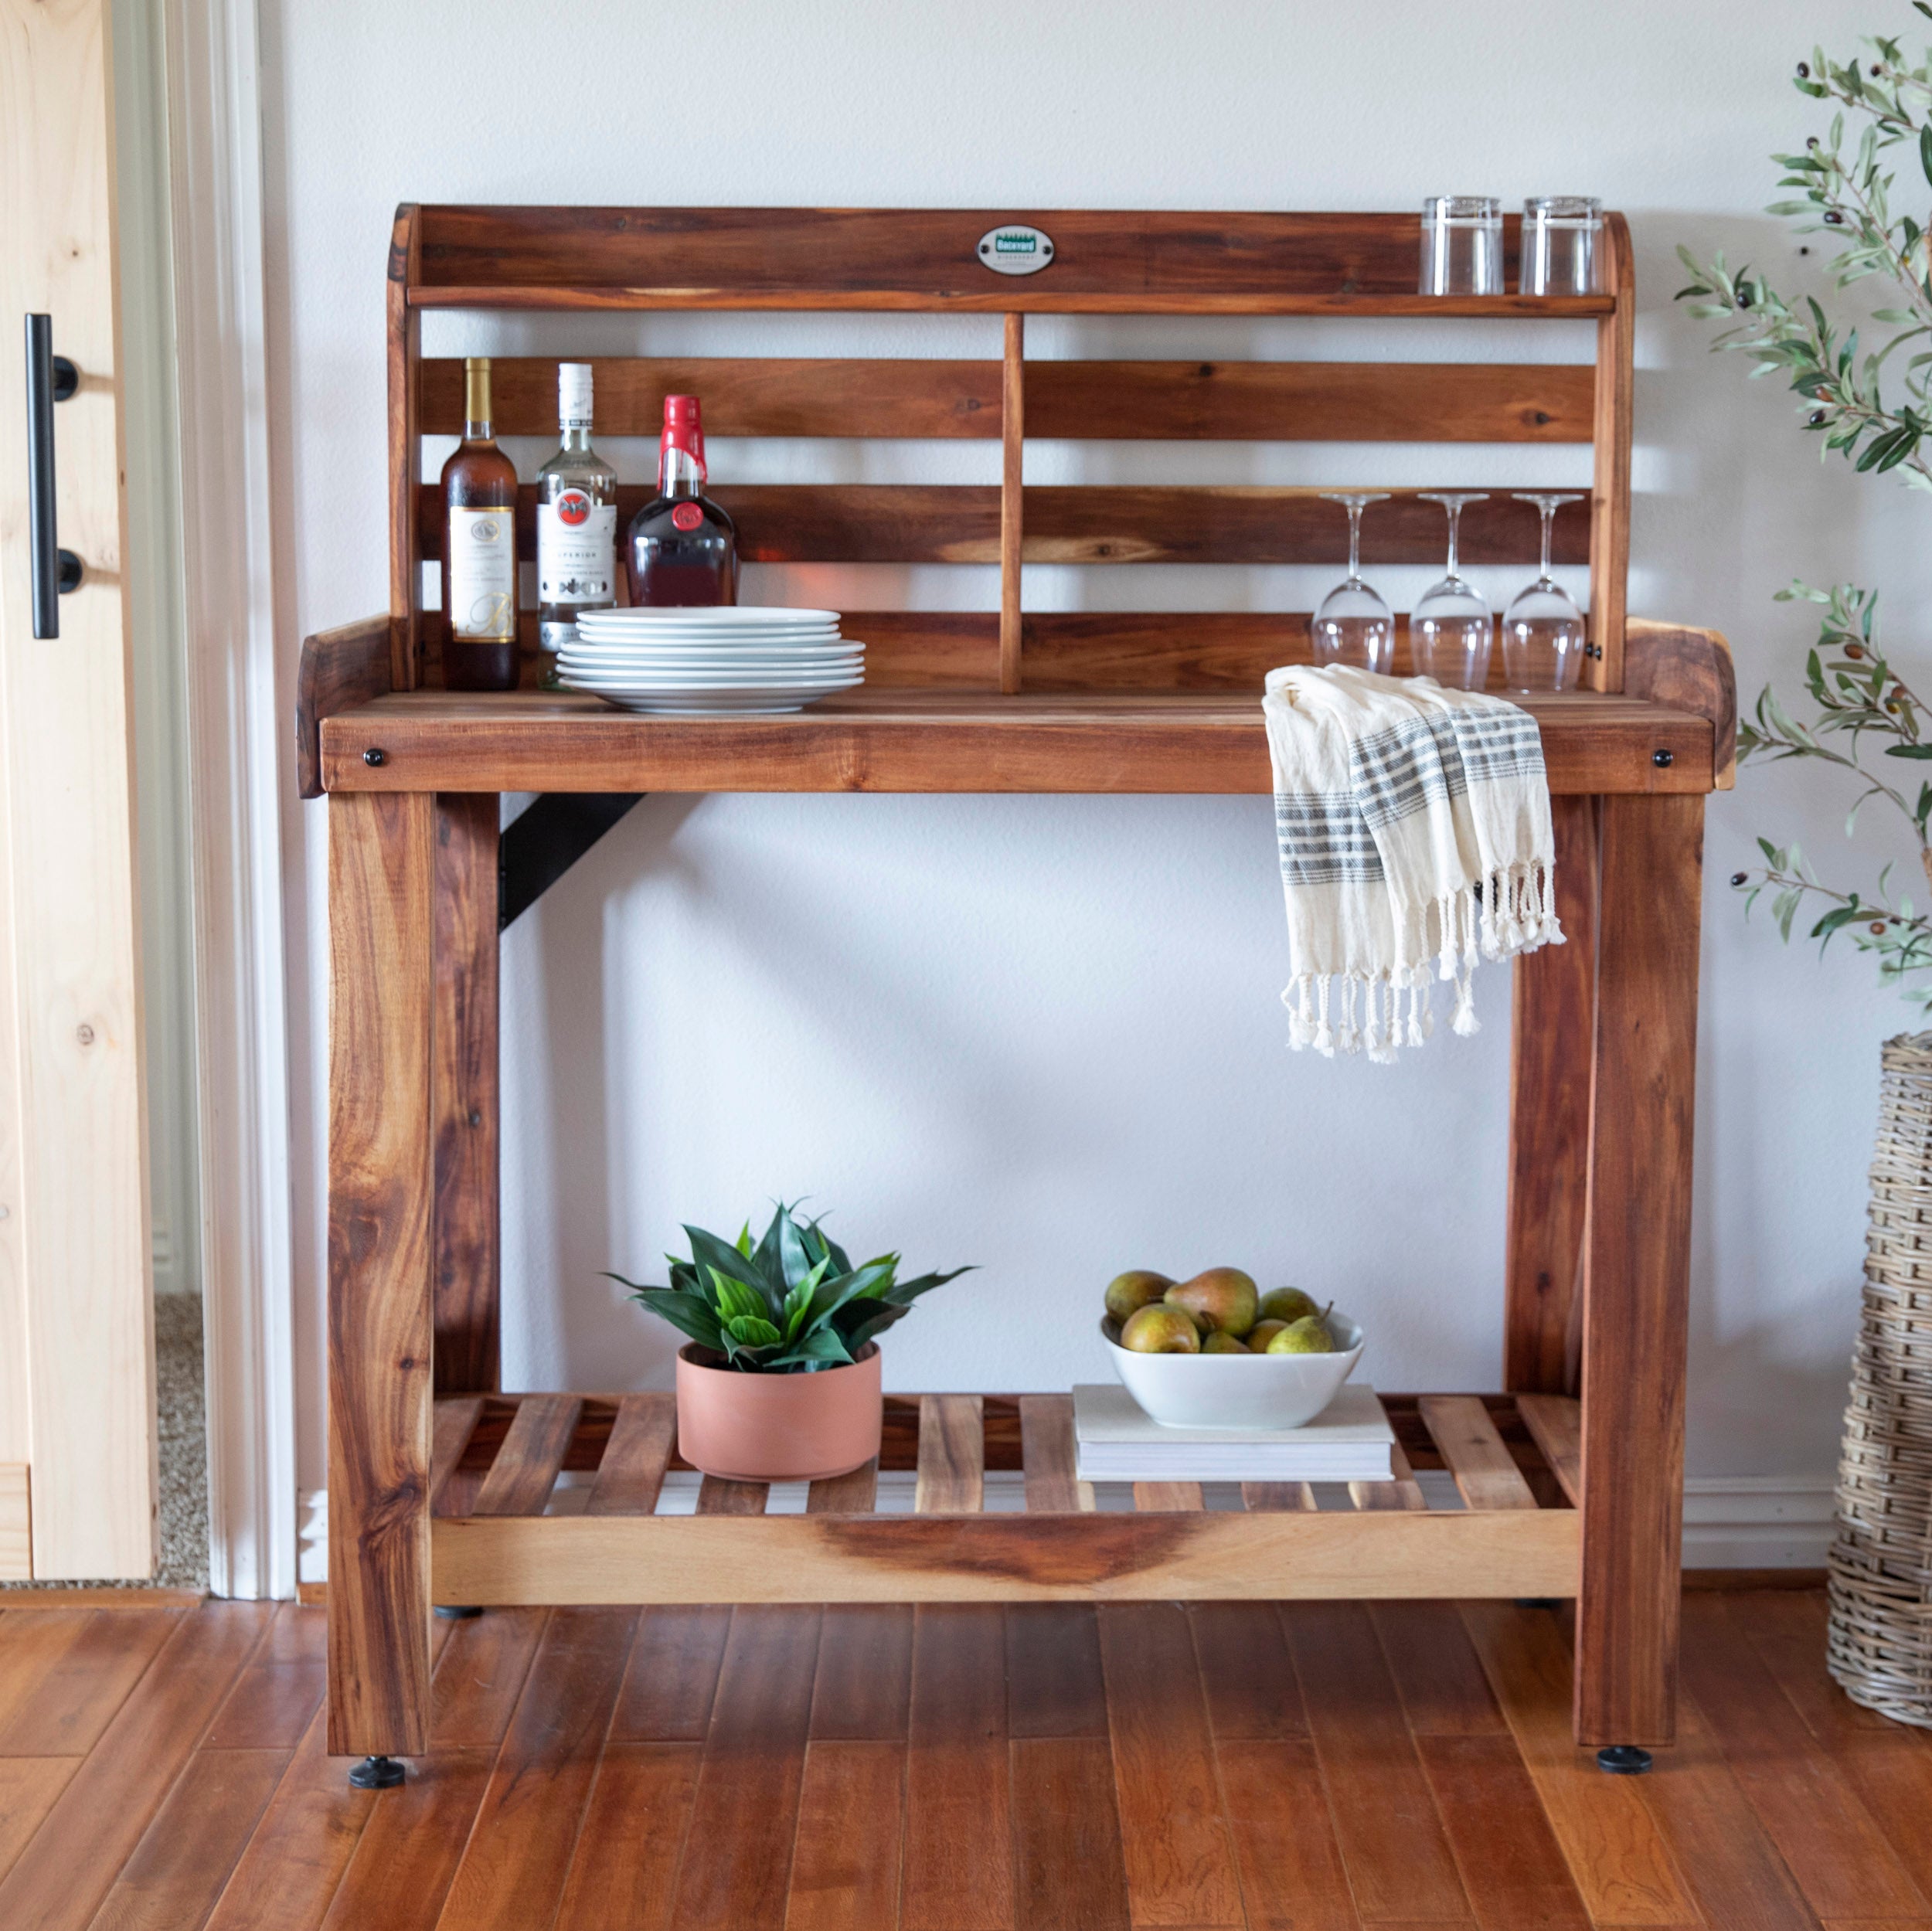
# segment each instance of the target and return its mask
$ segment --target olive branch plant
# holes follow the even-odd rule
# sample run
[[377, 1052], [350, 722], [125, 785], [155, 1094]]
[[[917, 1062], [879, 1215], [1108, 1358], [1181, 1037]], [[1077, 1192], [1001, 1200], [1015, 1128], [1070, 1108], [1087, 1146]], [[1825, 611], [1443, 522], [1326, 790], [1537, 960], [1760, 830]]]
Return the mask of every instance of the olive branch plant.
[[[1896, 473], [1910, 487], [1932, 491], [1932, 212], [1923, 220], [1893, 204], [1932, 190], [1932, 49], [1912, 66], [1895, 39], [1872, 36], [1866, 56], [1838, 65], [1818, 50], [1798, 65], [1794, 84], [1806, 97], [1840, 104], [1825, 136], [1810, 138], [1801, 153], [1773, 155], [1794, 197], [1771, 203], [1767, 212], [1798, 219], [1800, 233], [1825, 234], [1841, 243], [1828, 266], [1838, 291], [1882, 277], [1889, 304], [1869, 312], [1888, 334], [1878, 346], [1862, 348], [1856, 326], [1840, 331], [1815, 298], [1790, 303], [1750, 267], [1730, 270], [1720, 250], [1707, 263], [1679, 249], [1693, 280], [1677, 295], [1696, 317], [1729, 323], [1711, 346], [1746, 355], [1757, 377], [1781, 372], [1802, 403], [1804, 430], [1821, 438], [1821, 460], [1841, 454], [1861, 473]], [[1796, 580], [1776, 596], [1820, 607], [1820, 632], [1806, 659], [1805, 683], [1817, 715], [1795, 718], [1768, 685], [1739, 729], [1740, 760], [1814, 759], [1840, 768], [1859, 787], [1845, 823], [1850, 837], [1864, 804], [1877, 797], [1896, 808], [1914, 834], [1921, 874], [1932, 891], [1932, 781], [1911, 785], [1910, 763], [1932, 760], [1927, 705], [1892, 667], [1878, 642], [1877, 591], [1846, 583], [1824, 590]], [[1770, 889], [1774, 917], [1787, 941], [1800, 911], [1822, 909], [1808, 930], [1824, 947], [1841, 930], [1876, 957], [1880, 980], [1932, 1008], [1932, 984], [1906, 983], [1932, 966], [1932, 913], [1893, 893], [1888, 864], [1870, 897], [1825, 884], [1797, 847], [1759, 838], [1764, 865], [1731, 879], [1750, 906]], [[1864, 752], [1872, 740], [1903, 768], [1867, 763]], [[1848, 147], [1847, 114], [1863, 124]], [[1902, 158], [1911, 168], [1904, 190], [1895, 170]], [[1917, 12], [1932, 20], [1932, 4], [1912, 0]]]

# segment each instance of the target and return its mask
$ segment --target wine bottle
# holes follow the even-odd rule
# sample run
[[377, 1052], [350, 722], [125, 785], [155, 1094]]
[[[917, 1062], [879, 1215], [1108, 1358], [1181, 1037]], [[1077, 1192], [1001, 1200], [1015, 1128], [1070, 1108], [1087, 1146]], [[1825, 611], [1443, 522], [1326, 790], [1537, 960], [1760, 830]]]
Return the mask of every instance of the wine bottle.
[[688, 396], [665, 396], [657, 496], [638, 512], [629, 528], [627, 562], [631, 603], [634, 606], [733, 605], [736, 600], [737, 560], [735, 525], [728, 514], [703, 492], [708, 478], [698, 398]]
[[445, 509], [441, 600], [448, 627], [444, 654], [444, 683], [451, 690], [510, 691], [519, 685], [518, 579], [515, 534], [516, 476], [514, 465], [498, 447], [492, 434], [489, 359], [474, 356], [465, 360], [465, 425], [462, 441], [440, 473]]
[[575, 640], [575, 619], [580, 610], [610, 608], [614, 602], [617, 471], [592, 448], [593, 369], [589, 363], [564, 363], [558, 366], [561, 446], [537, 471], [536, 532], [539, 643], [552, 653]]

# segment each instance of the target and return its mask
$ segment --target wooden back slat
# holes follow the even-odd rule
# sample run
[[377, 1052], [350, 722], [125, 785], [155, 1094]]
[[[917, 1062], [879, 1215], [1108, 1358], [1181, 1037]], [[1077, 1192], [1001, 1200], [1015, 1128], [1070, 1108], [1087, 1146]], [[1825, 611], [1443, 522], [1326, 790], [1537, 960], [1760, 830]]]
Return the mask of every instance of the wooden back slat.
[[676, 1436], [675, 1398], [669, 1393], [638, 1393], [623, 1396], [602, 1456], [585, 1513], [594, 1515], [647, 1515], [654, 1513]]
[[[1030, 563], [1093, 564], [1172, 563], [1334, 565], [1339, 577], [1347, 555], [1346, 515], [1314, 487], [1257, 485], [1030, 486], [1023, 491], [1023, 561]], [[710, 492], [736, 522], [740, 559], [757, 563], [838, 563], [995, 564], [1000, 561], [1001, 491], [997, 485], [839, 484], [721, 485]], [[1460, 538], [1460, 561], [1471, 569], [1505, 566], [1529, 579], [1540, 554], [1536, 510], [1500, 489], [1464, 508]], [[1374, 506], [1363, 520], [1362, 566], [1443, 564], [1447, 525], [1442, 507], [1404, 489]], [[1581, 501], [1560, 510], [1553, 534], [1553, 559], [1570, 567], [1589, 560], [1589, 508]], [[430, 484], [419, 491], [419, 540], [426, 559], [440, 559], [444, 522], [440, 488]], [[536, 487], [519, 488], [517, 518], [520, 549], [534, 555]], [[654, 493], [648, 485], [621, 484], [617, 494], [620, 532]], [[1512, 580], [1490, 588], [1503, 601], [1523, 586]]]
[[434, 1406], [429, 1492], [433, 1513], [451, 1474], [461, 1460], [484, 1408], [484, 1398], [479, 1395], [438, 1399]]
[[1519, 1413], [1572, 1505], [1580, 1506], [1582, 1450], [1580, 1405], [1575, 1397], [1543, 1393], [1523, 1393], [1515, 1397]]
[[858, 1469], [841, 1476], [811, 1481], [808, 1490], [807, 1514], [871, 1514], [876, 1506], [879, 1462], [876, 1457]]
[[1473, 1396], [1423, 1396], [1417, 1403], [1422, 1418], [1470, 1509], [1490, 1511], [1537, 1508], [1536, 1500], [1480, 1398]]
[[[1040, 359], [1026, 362], [1027, 434], [1035, 439], [1588, 444], [1593, 437], [1594, 365]], [[996, 360], [757, 357], [592, 358], [597, 436], [657, 438], [666, 394], [698, 394], [710, 437], [998, 439], [1002, 433], [1002, 364]], [[499, 436], [552, 437], [557, 430], [557, 357], [507, 357], [492, 359], [493, 428]], [[464, 423], [462, 359], [426, 357], [421, 364], [421, 433], [459, 436]]]
[[542, 1514], [570, 1447], [583, 1403], [575, 1396], [532, 1395], [522, 1399], [471, 1511], [478, 1515], [535, 1515]]
[[1026, 1505], [1029, 1513], [1068, 1513], [1091, 1511], [1095, 1506], [1092, 1486], [1077, 1479], [1073, 1402], [1070, 1395], [1032, 1395], [1019, 1397]]
[[978, 1395], [927, 1395], [921, 1398], [915, 1508], [920, 1514], [978, 1513], [982, 1508], [985, 1457], [982, 1400]]

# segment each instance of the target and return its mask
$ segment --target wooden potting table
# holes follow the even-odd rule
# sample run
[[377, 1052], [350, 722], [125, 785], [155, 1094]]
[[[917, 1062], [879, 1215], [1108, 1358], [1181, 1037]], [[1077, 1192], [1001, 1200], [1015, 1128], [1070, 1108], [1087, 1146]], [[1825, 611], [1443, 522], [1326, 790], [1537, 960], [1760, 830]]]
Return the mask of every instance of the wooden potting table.
[[[1607, 217], [1608, 294], [1569, 297], [1420, 297], [1413, 216], [403, 207], [396, 220], [389, 278], [391, 609], [304, 644], [298, 736], [303, 794], [329, 797], [329, 1748], [383, 1760], [427, 1747], [432, 1604], [1360, 1596], [1576, 1596], [1575, 1734], [1586, 1745], [1657, 1746], [1673, 1736], [1702, 799], [1730, 783], [1735, 704], [1727, 648], [1713, 632], [1627, 619], [1633, 296], [1626, 226]], [[915, 1513], [874, 1513], [876, 1469], [813, 1487], [805, 1515], [766, 1515], [762, 1488], [706, 1480], [695, 1516], [655, 1512], [675, 1447], [669, 1396], [616, 1392], [502, 1394], [497, 1385], [498, 926], [638, 794], [804, 790], [1264, 794], [1270, 780], [1258, 697], [1267, 668], [1308, 654], [1305, 614], [1024, 612], [1020, 563], [1335, 563], [1345, 519], [1304, 487], [1022, 487], [1024, 437], [1594, 444], [1589, 501], [1558, 518], [1557, 559], [1592, 591], [1586, 691], [1526, 701], [1541, 727], [1558, 832], [1558, 897], [1570, 942], [1516, 963], [1502, 1394], [1386, 1397], [1403, 1448], [1396, 1481], [1355, 1487], [1352, 1509], [1318, 1508], [1305, 1487], [1250, 1485], [1244, 1512], [1203, 1509], [1198, 1487], [1141, 1484], [1132, 1513], [1099, 1509], [1074, 1475], [1070, 1400], [1063, 1395], [889, 1396], [883, 1467], [918, 1470]], [[868, 644], [866, 687], [793, 716], [645, 718], [536, 689], [476, 697], [440, 688], [440, 619], [420, 590], [440, 538], [437, 491], [421, 479], [422, 439], [461, 431], [461, 362], [421, 355], [426, 310], [968, 311], [991, 317], [985, 360], [594, 357], [599, 438], [655, 435], [665, 392], [698, 393], [713, 437], [981, 437], [1002, 444], [1002, 481], [983, 487], [719, 485], [749, 562], [999, 563], [998, 612], [848, 612], [845, 630]], [[1594, 361], [1495, 362], [1025, 359], [1026, 314], [1587, 320]], [[1536, 514], [1502, 491], [1464, 513], [1462, 556], [1472, 566], [1533, 565]], [[1441, 512], [1402, 489], [1367, 519], [1365, 563], [1438, 563]], [[548, 435], [555, 426], [556, 356], [495, 361], [498, 433]], [[981, 237], [1023, 222], [1052, 239], [1050, 266], [1021, 278], [981, 265]], [[982, 1512], [983, 1473], [1024, 1468], [1025, 1513]], [[1427, 1507], [1414, 1471], [1450, 1470], [1464, 1506]], [[499, 835], [501, 793], [546, 794]]]

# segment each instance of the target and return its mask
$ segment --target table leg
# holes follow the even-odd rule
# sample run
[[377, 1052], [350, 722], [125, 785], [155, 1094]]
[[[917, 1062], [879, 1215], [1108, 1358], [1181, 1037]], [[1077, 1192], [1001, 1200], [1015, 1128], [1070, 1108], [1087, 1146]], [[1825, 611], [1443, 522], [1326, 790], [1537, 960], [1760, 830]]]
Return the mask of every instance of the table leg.
[[430, 1531], [428, 1488], [432, 1406], [430, 1079], [434, 804], [425, 794], [336, 794], [330, 797], [328, 866], [330, 981], [328, 1232], [329, 1409], [328, 1750], [381, 1759], [427, 1750], [430, 1723]]
[[1600, 912], [1582, 1365], [1583, 1549], [1577, 1620], [1575, 1729], [1582, 1746], [1668, 1744], [1674, 1738], [1680, 1575], [1683, 1435], [1703, 798], [1689, 796], [1607, 797], [1601, 803]]
[[1504, 1387], [1515, 1392], [1572, 1393], [1576, 1387], [1575, 1344], [1585, 1228], [1597, 945], [1597, 840], [1596, 800], [1587, 796], [1558, 796], [1550, 800], [1555, 838], [1556, 903], [1566, 943], [1520, 957], [1514, 964]]
[[498, 1025], [498, 909], [499, 797], [492, 794], [440, 794], [435, 798], [434, 937], [434, 982], [431, 1112], [434, 1159], [434, 1278], [436, 1391], [438, 1396], [495, 1392], [499, 1386], [498, 1300], [500, 1278]]

